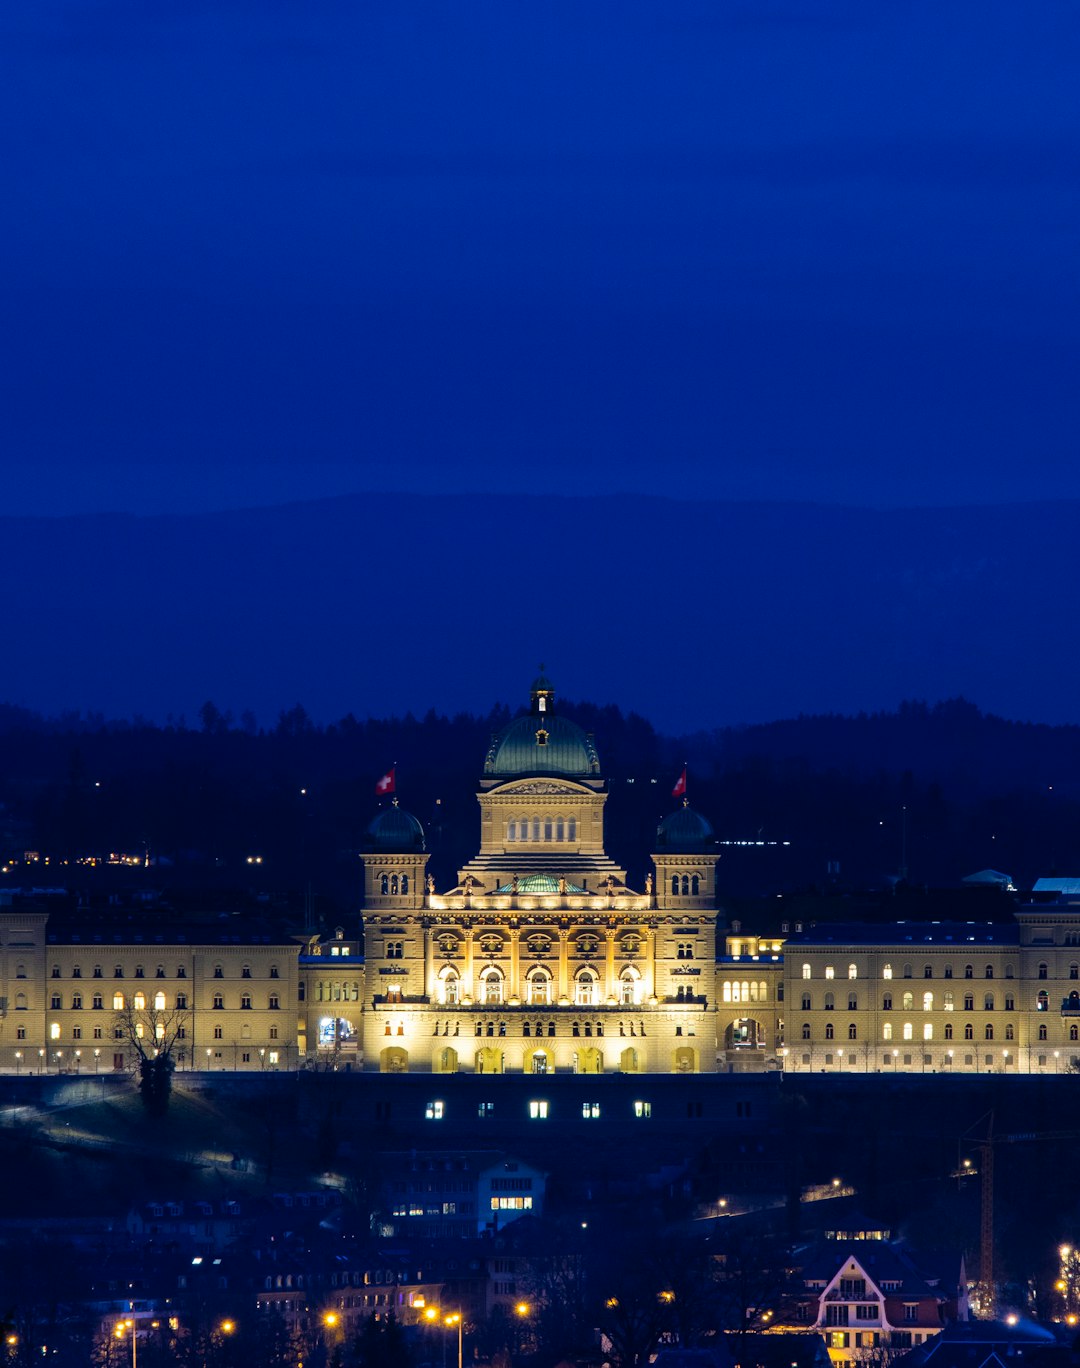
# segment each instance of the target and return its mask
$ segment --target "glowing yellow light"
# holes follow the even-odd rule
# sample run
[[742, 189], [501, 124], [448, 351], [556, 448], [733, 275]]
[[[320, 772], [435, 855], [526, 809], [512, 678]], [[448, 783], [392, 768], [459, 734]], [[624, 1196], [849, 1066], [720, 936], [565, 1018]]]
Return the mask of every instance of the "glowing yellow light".
[[1067, 1244], [1062, 1244], [1059, 1249], [1059, 1254], [1062, 1259], [1066, 1259], [1071, 1254], [1072, 1250], [1071, 1246]]
[[224, 1320], [221, 1324], [220, 1329], [223, 1334], [232, 1334], [235, 1328], [235, 1323], [231, 1320]]
[[439, 1313], [438, 1309], [433, 1307], [425, 1309], [425, 1318], [430, 1321], [433, 1321], [438, 1318]]
[[659, 1293], [659, 1299], [664, 1302], [669, 1304], [675, 1301], [675, 1293], [670, 1290], [664, 1290]]
[[1011, 1313], [1005, 1317], [1006, 1325], [1015, 1326], [1018, 1322], [1018, 1317], [1015, 1313]]
[[619, 1304], [617, 1297], [612, 1297], [606, 1300], [605, 1305], [608, 1308], [616, 1308]]
[[333, 1312], [329, 1312], [324, 1315], [324, 1323], [330, 1327], [337, 1325], [339, 1318], [337, 1314]]

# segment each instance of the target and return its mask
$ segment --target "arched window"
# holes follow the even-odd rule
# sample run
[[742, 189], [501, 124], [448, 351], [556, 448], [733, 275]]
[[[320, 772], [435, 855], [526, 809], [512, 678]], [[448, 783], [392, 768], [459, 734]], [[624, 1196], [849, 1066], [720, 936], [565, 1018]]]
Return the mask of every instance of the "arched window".
[[1011, 1042], [1014, 1038], [1014, 1027], [1011, 1023], [1007, 1023], [1005, 1029], [1005, 1039]]
[[855, 980], [857, 977], [857, 965], [851, 962], [848, 967], [847, 975], [849, 980]]
[[835, 977], [835, 971], [833, 965], [826, 965], [824, 973], [825, 980], [833, 980]]
[[802, 995], [802, 1011], [811, 1010], [812, 1007], [811, 996], [808, 992]]
[[597, 1000], [597, 976], [592, 970], [586, 969], [579, 972], [576, 981], [576, 988], [575, 999], [578, 1005], [594, 1005]]
[[964, 1025], [964, 1039], [970, 1041], [974, 1039], [974, 1031], [972, 1023], [969, 1022]]
[[23, 1011], [27, 1010], [27, 995], [23, 992], [18, 992], [15, 997], [15, 1011]]
[[1048, 991], [1044, 989], [1039, 991], [1037, 995], [1036, 1008], [1037, 1012], [1044, 1012], [1048, 1011], [1049, 1001]]
[[848, 998], [848, 1010], [853, 1011], [857, 1010], [857, 995], [854, 993], [849, 993]]
[[382, 896], [389, 896], [389, 876], [386, 874], [382, 874], [380, 880], [380, 892]]
[[1044, 962], [1040, 962], [1037, 967], [1037, 979], [1044, 980], [1048, 978], [1048, 965]]
[[986, 993], [984, 996], [984, 1010], [990, 1011], [994, 1009], [994, 997], [993, 993]]
[[965, 979], [969, 979], [973, 978], [973, 966], [970, 964], [966, 964], [964, 968], [964, 975]]
[[928, 1012], [933, 1010], [933, 993], [929, 991], [923, 993], [922, 1006], [923, 1004], [923, 1010]]
[[1069, 1038], [1070, 1042], [1076, 1042], [1080, 1037], [1080, 1028], [1075, 1022], [1069, 1026]]
[[1080, 978], [1080, 965], [1074, 962], [1075, 963], [1070, 963], [1068, 976], [1071, 981]]
[[576, 841], [576, 818], [570, 818], [568, 821], [568, 835], [567, 839], [572, 842]]
[[556, 840], [562, 843], [565, 839], [565, 823], [563, 817], [558, 817], [556, 824]]
[[994, 1036], [994, 1029], [992, 1024], [988, 1023], [985, 1028], [984, 1036], [987, 1041], [993, 1040]]
[[931, 1041], [933, 1037], [933, 1024], [927, 1021], [923, 1026], [923, 1041]]
[[892, 1040], [893, 1036], [893, 1029], [892, 1024], [887, 1022], [883, 1026], [883, 1039], [887, 1042]]
[[891, 980], [893, 976], [892, 965], [887, 963], [883, 966], [882, 977], [886, 980]]
[[913, 1010], [913, 1004], [914, 1000], [912, 992], [908, 991], [902, 994], [902, 1009], [906, 1011]]
[[834, 1028], [832, 1022], [828, 1022], [825, 1027], [825, 1038], [831, 1041], [834, 1037]]
[[123, 966], [117, 963], [114, 967], [114, 978], [123, 978]]
[[456, 1005], [459, 999], [459, 977], [457, 971], [451, 968], [447, 968], [442, 971], [442, 1000], [445, 1005]]
[[154, 996], [154, 1010], [165, 1010], [166, 1004], [166, 999], [164, 991], [158, 991]]
[[912, 965], [906, 962], [903, 966], [903, 976], [906, 980], [912, 977]]
[[482, 1000], [485, 1005], [493, 1005], [501, 1003], [503, 999], [503, 980], [501, 972], [497, 968], [491, 967], [484, 971], [481, 977]]
[[892, 993], [887, 992], [883, 994], [882, 1003], [882, 1010], [891, 1011], [893, 1007]]
[[681, 890], [683, 896], [689, 896], [690, 888], [688, 875], [682, 875], [682, 886]]
[[991, 979], [994, 977], [994, 970], [993, 965], [987, 964], [985, 967], [985, 979]]
[[945, 1024], [944, 1031], [944, 1036], [945, 1040], [950, 1041], [953, 1039], [953, 1026], [951, 1022]]
[[95, 993], [92, 998], [92, 1009], [99, 1010], [103, 1009], [103, 995], [100, 993]]
[[633, 1005], [637, 1003], [638, 997], [638, 975], [636, 970], [631, 967], [624, 970], [620, 977], [620, 999], [623, 1005]]
[[275, 993], [271, 993], [268, 997], [268, 1010], [280, 1010], [280, 1002], [279, 995]]
[[672, 895], [677, 896], [679, 891], [679, 881], [677, 875], [673, 875], [671, 882], [671, 891]]
[[251, 993], [243, 993], [241, 996], [241, 1001], [240, 1005], [242, 1010], [251, 1010], [252, 1004]]
[[401, 893], [403, 896], [408, 894], [409, 890], [409, 878], [407, 874], [402, 874], [401, 879]]
[[695, 874], [691, 878], [691, 894], [698, 897], [699, 893], [700, 883], [699, 876]]
[[834, 1010], [834, 994], [831, 992], [827, 992], [824, 996], [824, 1010], [829, 1011]]
[[954, 1010], [954, 999], [953, 990], [947, 988], [943, 994], [943, 1010], [950, 1011]]
[[1045, 1023], [1039, 1023], [1038, 1030], [1038, 1037], [1039, 1041], [1047, 1041], [1047, 1027]]
[[811, 1032], [809, 1023], [803, 1023], [801, 1035], [803, 1040], [810, 1040], [811, 1036]]
[[140, 991], [134, 994], [133, 1003], [134, 1010], [145, 1010], [146, 1004], [146, 999], [144, 994]]
[[545, 969], [539, 968], [531, 970], [527, 979], [527, 1002], [532, 1005], [549, 1005], [551, 1001], [551, 974]]
[[964, 999], [964, 1011], [970, 1011], [974, 1010], [974, 995], [970, 992], [965, 994]]
[[801, 967], [801, 976], [803, 980], [809, 980], [811, 977], [811, 967], [809, 963], [803, 963]]
[[904, 1041], [909, 1041], [913, 1039], [913, 1028], [911, 1022], [907, 1022], [903, 1024], [902, 1032]]
[[946, 964], [944, 968], [943, 975], [944, 978], [949, 979], [953, 978], [953, 969], [951, 964]]
[[223, 1010], [224, 1006], [223, 996], [220, 992], [213, 995], [212, 1006], [214, 1010]]
[[121, 1011], [125, 1009], [125, 1002], [123, 993], [119, 992], [115, 992], [113, 996], [113, 1009], [117, 1011]]
[[857, 1038], [857, 1024], [853, 1022], [848, 1025], [848, 1039], [854, 1042]]
[[390, 892], [391, 896], [396, 896], [399, 892], [399, 879], [398, 874], [395, 873], [391, 875], [390, 884]]

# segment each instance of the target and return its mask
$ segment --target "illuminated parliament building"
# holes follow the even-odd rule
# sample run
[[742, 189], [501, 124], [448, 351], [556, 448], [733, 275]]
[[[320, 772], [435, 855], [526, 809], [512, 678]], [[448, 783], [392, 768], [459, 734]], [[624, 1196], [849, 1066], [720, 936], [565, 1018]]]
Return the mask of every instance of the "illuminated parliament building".
[[181, 1069], [284, 1070], [312, 1067], [387, 1073], [564, 1074], [686, 1074], [766, 1071], [1048, 1073], [1080, 1068], [1080, 900], [1080, 886], [1062, 885], [1055, 900], [1019, 906], [1010, 923], [912, 922], [882, 926], [782, 923], [776, 936], [726, 924], [717, 902], [718, 845], [709, 822], [684, 802], [660, 823], [640, 887], [605, 852], [606, 785], [594, 739], [558, 712], [552, 684], [542, 675], [532, 686], [530, 706], [492, 741], [479, 779], [480, 849], [441, 891], [430, 873], [423, 826], [395, 801], [378, 811], [363, 841], [363, 937], [291, 935], [236, 919], [172, 927], [145, 915], [136, 931], [55, 922], [47, 908], [11, 900], [0, 906], [0, 1070], [16, 1073], [121, 1071], [133, 1063], [117, 1014], [162, 1012], [178, 1030], [174, 1055]]

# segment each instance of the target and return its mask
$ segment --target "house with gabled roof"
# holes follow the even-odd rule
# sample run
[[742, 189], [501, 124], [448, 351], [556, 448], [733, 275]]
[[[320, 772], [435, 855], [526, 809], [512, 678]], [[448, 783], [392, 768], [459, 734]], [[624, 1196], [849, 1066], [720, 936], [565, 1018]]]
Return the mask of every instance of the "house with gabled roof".
[[957, 1257], [957, 1282], [920, 1270], [911, 1255], [896, 1243], [882, 1239], [843, 1241], [828, 1240], [797, 1252], [801, 1263], [784, 1305], [769, 1328], [776, 1330], [819, 1330], [825, 1337], [830, 1359], [837, 1368], [852, 1368], [858, 1361], [884, 1349], [910, 1349], [938, 1335], [949, 1320], [966, 1317], [963, 1264]]

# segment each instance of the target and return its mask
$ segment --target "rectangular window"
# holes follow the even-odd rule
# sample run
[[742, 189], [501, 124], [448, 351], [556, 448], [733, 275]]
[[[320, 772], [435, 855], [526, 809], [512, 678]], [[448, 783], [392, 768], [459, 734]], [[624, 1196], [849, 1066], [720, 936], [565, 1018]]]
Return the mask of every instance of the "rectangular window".
[[268, 1056], [270, 1065], [275, 1066], [279, 1063], [279, 1053], [275, 1050], [270, 1050]]
[[494, 1111], [494, 1103], [490, 1101], [478, 1103], [478, 1118], [481, 1119], [492, 1116]]
[[856, 1306], [856, 1319], [866, 1321], [878, 1321], [878, 1306], [875, 1304], [861, 1304]]
[[529, 1113], [530, 1119], [547, 1119], [548, 1115], [548, 1102], [545, 1100], [534, 1100], [529, 1102]]
[[633, 1105], [635, 1118], [646, 1118], [651, 1117], [651, 1103], [646, 1101], [635, 1101]]
[[904, 1303], [904, 1323], [916, 1322], [918, 1319], [918, 1303]]
[[443, 1119], [444, 1113], [444, 1103], [440, 1100], [434, 1100], [427, 1103], [425, 1111], [425, 1118], [430, 1120], [433, 1119]]
[[81, 1026], [74, 1026], [72, 1030], [72, 1036], [74, 1040], [81, 1040], [82, 1036], [82, 1030]]
[[219, 1040], [223, 1039], [223, 1028], [219, 1026], [214, 1028], [214, 1039]]
[[242, 1052], [241, 1061], [245, 1063], [250, 1063], [251, 1059], [251, 1055], [250, 1052]]
[[103, 1029], [99, 1026], [95, 1026], [93, 1029], [93, 1039], [98, 1040], [103, 1038]]
[[582, 1113], [583, 1119], [595, 1119], [600, 1117], [600, 1104], [597, 1102], [584, 1102], [582, 1105]]

